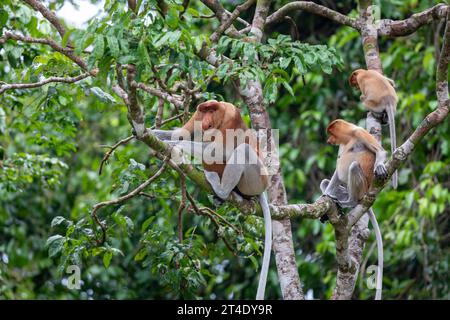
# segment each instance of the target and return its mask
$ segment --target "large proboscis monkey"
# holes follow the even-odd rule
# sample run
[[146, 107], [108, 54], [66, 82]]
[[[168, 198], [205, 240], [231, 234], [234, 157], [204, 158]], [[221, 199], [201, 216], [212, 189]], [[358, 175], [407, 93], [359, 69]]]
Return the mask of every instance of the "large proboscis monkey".
[[[244, 196], [259, 196], [259, 201], [263, 212], [265, 227], [265, 239], [263, 259], [257, 292], [256, 299], [260, 300], [264, 299], [265, 288], [267, 279], [272, 243], [272, 223], [268, 203], [265, 192], [269, 182], [269, 177], [257, 144], [256, 136], [248, 128], [241, 117], [239, 109], [229, 103], [212, 100], [200, 104], [192, 117], [182, 128], [171, 131], [157, 130], [152, 131], [157, 137], [170, 144], [180, 148], [184, 151], [196, 157], [201, 158], [206, 178], [211, 185], [216, 195], [222, 199], [227, 199], [232, 191], [236, 191]], [[223, 156], [210, 161], [205, 158], [205, 152], [212, 147], [220, 147], [224, 149]], [[227, 130], [232, 130], [237, 139], [227, 139]], [[195, 140], [196, 133], [201, 137], [200, 141], [188, 141], [193, 135]], [[186, 132], [190, 137], [184, 136], [185, 140], [178, 140]], [[196, 127], [196, 122], [202, 125]]]
[[[360, 98], [366, 108], [370, 111], [376, 114], [386, 114], [390, 131], [391, 149], [391, 153], [393, 154], [396, 148], [396, 139], [395, 114], [398, 98], [395, 89], [394, 90], [395, 85], [393, 80], [374, 70], [357, 69], [350, 76], [349, 81], [350, 85], [359, 88], [362, 94], [361, 94]], [[392, 178], [392, 186], [396, 189], [398, 185], [398, 172], [394, 171]]]
[[[351, 208], [355, 207], [369, 189], [373, 178], [373, 174], [384, 179], [388, 175], [384, 162], [386, 158], [386, 152], [378, 142], [369, 132], [362, 128], [340, 119], [336, 119], [327, 126], [327, 132], [329, 136], [327, 142], [334, 145], [339, 145], [339, 151], [336, 165], [336, 169], [330, 181], [326, 179], [321, 182], [320, 188], [324, 194], [336, 200], [342, 208]], [[382, 286], [383, 256], [383, 247], [381, 233], [373, 210], [370, 208], [368, 213], [375, 232], [378, 250], [378, 267], [375, 299], [380, 301]]]

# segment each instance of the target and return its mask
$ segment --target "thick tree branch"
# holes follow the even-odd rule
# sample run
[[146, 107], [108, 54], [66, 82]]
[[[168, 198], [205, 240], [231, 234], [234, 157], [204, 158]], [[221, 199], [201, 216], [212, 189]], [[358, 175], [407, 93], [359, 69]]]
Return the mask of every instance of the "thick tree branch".
[[359, 25], [357, 20], [330, 9], [326, 7], [310, 1], [295, 1], [287, 4], [282, 7], [269, 16], [266, 21], [266, 27], [270, 27], [284, 20], [284, 17], [294, 11], [301, 10], [325, 17], [340, 24], [349, 26], [359, 30]]
[[394, 37], [405, 36], [409, 35], [413, 33], [423, 26], [429, 24], [434, 21], [442, 19], [445, 19], [447, 12], [450, 10], [448, 5], [442, 3], [437, 5], [422, 12], [414, 14], [408, 18], [403, 20], [397, 20], [383, 19], [379, 21], [378, 35], [383, 36], [389, 36]]
[[32, 83], [24, 83], [8, 84], [4, 84], [0, 83], [0, 94], [3, 94], [5, 91], [18, 89], [35, 88], [40, 87], [50, 83], [74, 83], [86, 78], [90, 76], [90, 74], [89, 73], [85, 73], [75, 77], [53, 77], [47, 78], [38, 82]]

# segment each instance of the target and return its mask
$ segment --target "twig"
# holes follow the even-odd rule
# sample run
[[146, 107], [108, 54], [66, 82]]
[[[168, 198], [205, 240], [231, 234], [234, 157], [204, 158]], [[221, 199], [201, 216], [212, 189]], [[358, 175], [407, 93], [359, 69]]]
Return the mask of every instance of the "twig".
[[89, 71], [86, 62], [81, 58], [74, 54], [72, 49], [67, 47], [63, 47], [58, 44], [54, 40], [46, 38], [35, 38], [18, 34], [16, 34], [9, 32], [5, 32], [3, 37], [0, 37], [0, 44], [4, 44], [7, 40], [11, 40], [20, 41], [28, 43], [44, 44], [49, 46], [56, 51], [59, 52], [67, 57], [78, 65], [84, 70], [89, 72], [91, 75], [95, 76], [99, 71], [96, 69]]
[[65, 33], [66, 32], [64, 27], [60, 22], [54, 12], [53, 12], [44, 6], [40, 1], [36, 0], [22, 0], [25, 2], [30, 5], [33, 9], [40, 12], [57, 30], [61, 37], [62, 38], [64, 37]]
[[184, 102], [180, 99], [172, 95], [157, 89], [153, 88], [150, 87], [142, 83], [138, 83], [132, 80], [131, 85], [133, 87], [138, 88], [145, 91], [150, 94], [165, 100], [177, 106], [178, 107], [182, 107]]
[[217, 42], [225, 30], [227, 30], [238, 17], [240, 13], [248, 9], [254, 4], [256, 0], [248, 0], [242, 4], [237, 6], [234, 10], [229, 18], [219, 26], [219, 27], [210, 37], [211, 42]]
[[168, 161], [167, 157], [157, 172], [143, 183], [129, 193], [116, 199], [111, 200], [98, 203], [94, 205], [92, 210], [91, 215], [94, 220], [100, 227], [102, 231], [102, 236], [100, 240], [97, 240], [97, 244], [103, 244], [106, 238], [106, 229], [107, 229], [106, 225], [102, 223], [99, 219], [97, 215], [97, 211], [101, 208], [106, 206], [115, 205], [119, 204], [132, 198], [140, 194], [140, 192], [148, 186], [152, 182], [163, 173], [164, 170]]
[[[130, 141], [136, 137], [132, 135], [119, 141], [115, 144], [114, 145], [109, 147], [110, 149], [105, 154], [101, 162], [99, 169], [99, 175], [101, 175], [103, 166], [110, 157], [115, 150], [116, 149], [121, 145], [128, 143]], [[183, 114], [179, 114], [165, 120], [161, 122], [161, 126], [167, 123], [180, 118], [184, 115]], [[157, 125], [153, 125], [150, 129], [155, 129]]]
[[1, 84], [0, 82], [0, 94], [3, 94], [5, 91], [18, 89], [35, 88], [40, 87], [50, 83], [74, 83], [86, 78], [90, 76], [90, 74], [89, 73], [85, 73], [75, 77], [50, 77], [35, 83], [27, 83], [5, 84]]
[[132, 140], [134, 137], [134, 135], [133, 135], [119, 141], [115, 144], [112, 146], [108, 148], [110, 148], [105, 154], [100, 164], [98, 174], [101, 175], [103, 166], [109, 158], [114, 151], [116, 149], [121, 145], [125, 144]]

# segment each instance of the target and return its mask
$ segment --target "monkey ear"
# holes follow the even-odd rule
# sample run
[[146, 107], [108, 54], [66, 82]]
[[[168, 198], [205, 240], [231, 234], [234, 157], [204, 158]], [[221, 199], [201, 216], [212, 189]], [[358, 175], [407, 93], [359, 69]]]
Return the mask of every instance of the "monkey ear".
[[215, 111], [219, 109], [221, 103], [215, 100], [210, 100], [200, 104], [197, 106], [197, 110], [201, 112], [205, 112], [211, 110]]

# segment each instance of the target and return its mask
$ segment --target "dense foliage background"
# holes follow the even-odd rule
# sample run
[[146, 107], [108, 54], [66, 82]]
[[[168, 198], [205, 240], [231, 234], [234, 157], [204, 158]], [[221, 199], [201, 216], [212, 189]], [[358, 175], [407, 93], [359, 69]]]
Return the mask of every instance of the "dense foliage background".
[[[178, 206], [181, 198], [179, 175], [169, 169], [146, 189], [147, 197], [138, 197], [123, 205], [101, 209], [98, 214], [109, 224], [108, 241], [98, 247], [91, 239], [97, 231], [88, 214], [95, 203], [126, 193], [150, 176], [161, 164], [143, 144], [133, 141], [117, 149], [99, 177], [98, 169], [106, 149], [100, 145], [110, 145], [130, 135], [125, 106], [108, 85], [113, 73], [112, 62], [136, 63], [140, 79], [151, 84], [157, 78], [173, 83], [188, 76], [205, 91], [204, 98], [216, 96], [246, 109], [228, 78], [238, 76], [243, 81], [252, 76], [261, 77], [273, 127], [280, 129], [280, 149], [282, 170], [290, 203], [311, 202], [320, 195], [319, 182], [332, 173], [337, 150], [326, 144], [325, 127], [331, 120], [339, 117], [363, 125], [364, 113], [357, 94], [346, 82], [353, 68], [365, 67], [359, 33], [347, 27], [341, 27], [321, 17], [298, 12], [292, 16], [298, 27], [300, 43], [291, 41], [291, 25], [285, 21], [269, 31], [266, 45], [256, 48], [245, 42], [222, 37], [218, 47], [231, 56], [251, 55], [254, 49], [265, 59], [256, 67], [256, 62], [221, 67], [208, 86], [203, 82], [215, 72], [193, 52], [218, 26], [216, 19], [200, 19], [198, 15], [211, 13], [200, 1], [191, 1], [190, 8], [179, 18], [182, 7], [171, 1], [165, 20], [155, 9], [156, 1], [142, 1], [143, 13], [133, 20], [124, 1], [106, 1], [103, 12], [82, 29], [69, 28], [69, 37], [61, 42], [72, 41], [81, 55], [85, 48], [89, 53], [88, 65], [100, 68], [99, 76], [73, 84], [53, 84], [37, 89], [9, 91], [0, 96], [0, 299], [59, 298], [81, 299], [94, 298], [251, 298], [256, 290], [261, 248], [262, 219], [253, 216], [245, 217], [234, 208], [223, 206], [216, 210], [237, 228], [185, 211], [183, 224], [184, 240], [180, 242], [177, 235]], [[447, 121], [432, 132], [400, 171], [399, 190], [383, 190], [374, 207], [383, 233], [385, 248], [384, 297], [388, 299], [449, 299], [450, 133]], [[440, 46], [441, 25], [435, 23], [410, 36], [394, 39], [379, 39], [384, 72], [396, 81], [399, 98], [397, 133], [400, 144], [428, 113], [436, 107], [435, 80], [436, 49]], [[336, 272], [334, 234], [331, 227], [318, 221], [296, 220], [293, 224], [294, 242], [301, 279], [309, 298], [330, 298]], [[0, 80], [8, 83], [37, 81], [40, 75], [75, 76], [80, 70], [63, 56], [42, 45], [32, 45], [9, 41], [0, 48]], [[0, 4], [0, 27], [3, 31], [13, 29], [35, 37], [53, 36], [59, 42], [56, 31], [22, 2], [6, 0]], [[382, 17], [400, 19], [430, 7], [440, 1], [380, 1]], [[375, 240], [372, 234], [365, 249], [364, 260], [354, 298], [371, 299], [374, 291], [367, 289], [365, 269], [376, 260]], [[65, 268], [72, 263], [81, 266], [81, 290], [68, 290]], [[158, 99], [143, 94], [139, 97], [146, 110], [148, 127], [154, 124]], [[324, 1], [317, 1], [343, 13], [357, 15], [354, 1]], [[187, 181], [188, 190], [201, 206], [213, 207], [212, 199]], [[268, 286], [268, 298], [280, 298], [276, 269], [272, 263]], [[65, 0], [49, 1], [51, 10], [59, 10]], [[164, 118], [176, 115], [173, 107], [166, 103]], [[174, 120], [163, 127], [181, 126], [182, 122]], [[237, 3], [222, 1], [231, 12]], [[278, 8], [287, 1], [274, 1], [272, 7]], [[252, 18], [251, 9], [240, 17]], [[295, 56], [303, 56], [301, 63], [294, 61]], [[175, 63], [181, 68], [169, 71]], [[192, 101], [191, 112], [198, 102]]]

